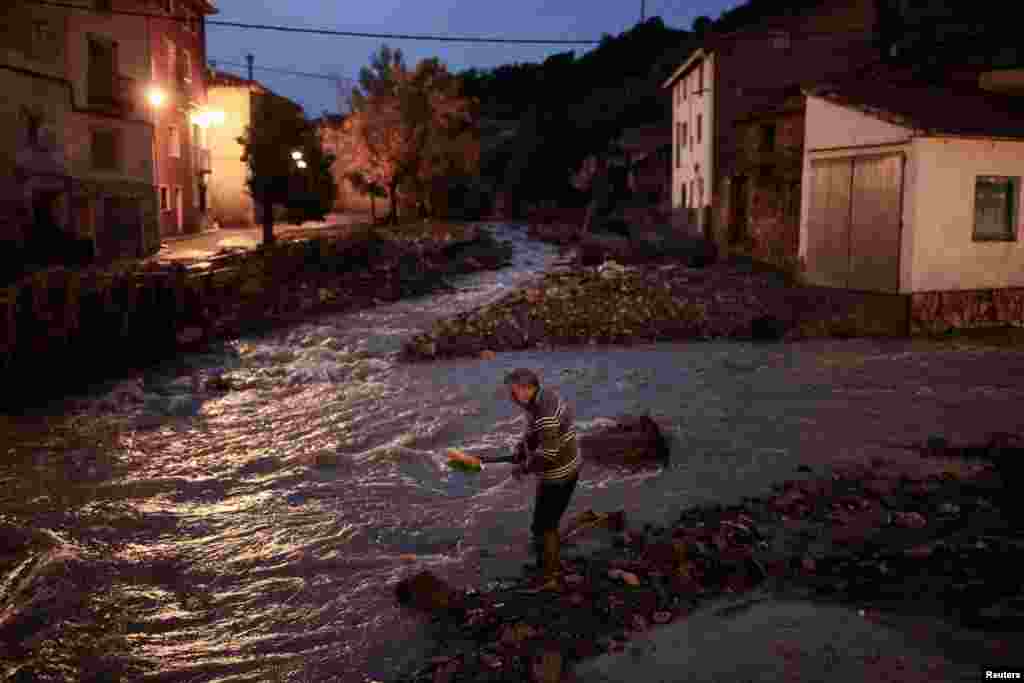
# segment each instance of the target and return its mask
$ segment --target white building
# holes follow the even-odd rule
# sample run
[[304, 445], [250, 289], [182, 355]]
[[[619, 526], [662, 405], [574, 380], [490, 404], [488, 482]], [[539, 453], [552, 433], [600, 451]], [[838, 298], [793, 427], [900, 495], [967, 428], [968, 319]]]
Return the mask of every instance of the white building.
[[807, 98], [799, 254], [810, 284], [911, 295], [912, 307], [929, 310], [928, 317], [985, 318], [959, 321], [964, 324], [1020, 321], [1024, 299], [1024, 224], [1021, 214], [1024, 167], [1024, 99], [970, 89], [963, 90], [864, 80], [806, 90]]
[[713, 84], [715, 55], [699, 48], [673, 74], [663, 85], [672, 92], [673, 127], [672, 138], [673, 144], [671, 194], [672, 207], [678, 209], [696, 209], [711, 206], [711, 183], [714, 176], [713, 132], [714, 112]]

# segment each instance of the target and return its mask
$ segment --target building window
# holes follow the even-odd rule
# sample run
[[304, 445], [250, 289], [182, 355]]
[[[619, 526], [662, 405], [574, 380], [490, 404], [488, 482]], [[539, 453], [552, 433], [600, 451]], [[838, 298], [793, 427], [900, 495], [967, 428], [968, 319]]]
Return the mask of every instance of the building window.
[[88, 100], [91, 105], [108, 106], [114, 104], [115, 90], [115, 83], [117, 70], [116, 61], [116, 43], [102, 39], [90, 37], [88, 41]]
[[28, 146], [35, 148], [40, 147], [42, 140], [41, 134], [44, 118], [42, 114], [23, 106], [22, 112], [26, 128], [26, 138]]
[[165, 44], [167, 52], [167, 73], [169, 78], [174, 79], [178, 74], [177, 68], [178, 68], [177, 52], [176, 47], [173, 42], [168, 39], [165, 39]]
[[697, 67], [698, 82], [697, 87], [697, 93], [702, 92], [704, 88], [704, 63], [700, 62]]
[[694, 195], [695, 197], [694, 188], [694, 182], [692, 179], [690, 182], [690, 198], [691, 204], [694, 200]]
[[676, 168], [681, 168], [682, 144], [682, 138], [683, 134], [682, 129], [682, 124], [677, 122], [676, 125]]
[[182, 49], [181, 52], [181, 72], [179, 80], [188, 83], [190, 83], [192, 79], [192, 65], [191, 54], [188, 50]]
[[682, 145], [685, 149], [688, 135], [688, 126], [685, 121], [682, 125]]
[[761, 125], [761, 148], [763, 152], [774, 152], [776, 141], [776, 124], [771, 123]]
[[687, 190], [685, 182], [682, 183], [680, 188], [681, 192], [681, 198], [680, 205], [685, 208], [687, 205]]
[[682, 99], [685, 101], [687, 98], [688, 78], [683, 78], [680, 83], [681, 87]]
[[702, 115], [698, 114], [696, 122], [696, 140], [699, 144], [702, 139]]
[[171, 210], [170, 201], [170, 191], [168, 186], [162, 185], [159, 188], [159, 193], [160, 211], [165, 212]]
[[175, 158], [180, 158], [182, 151], [181, 137], [179, 128], [176, 126], [169, 126], [169, 156]]
[[102, 170], [118, 170], [120, 158], [120, 140], [119, 131], [113, 130], [93, 130], [91, 144], [91, 161], [93, 169]]
[[973, 237], [974, 241], [1015, 241], [1019, 216], [1020, 177], [992, 176], [977, 176], [975, 188], [974, 229]]

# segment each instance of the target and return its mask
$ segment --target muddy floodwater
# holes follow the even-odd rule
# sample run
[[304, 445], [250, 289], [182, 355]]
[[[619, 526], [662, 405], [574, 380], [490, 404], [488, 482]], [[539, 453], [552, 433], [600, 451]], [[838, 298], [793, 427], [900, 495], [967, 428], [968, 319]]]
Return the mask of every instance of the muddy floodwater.
[[[630, 523], [664, 522], [688, 506], [760, 493], [804, 463], [823, 465], [895, 454], [891, 442], [920, 441], [934, 434], [965, 441], [1024, 429], [1024, 351], [909, 340], [819, 340], [787, 345], [721, 341], [502, 353], [493, 358], [404, 365], [396, 360], [403, 341], [440, 318], [495, 300], [557, 262], [556, 248], [528, 240], [519, 225], [493, 225], [497, 237], [517, 244], [512, 267], [458, 278], [452, 291], [336, 316], [225, 344], [207, 353], [188, 356], [142, 375], [141, 391], [114, 396], [112, 382], [36, 415], [2, 417], [5, 458], [0, 466], [0, 521], [45, 533], [54, 552], [74, 559], [77, 568], [103, 568], [103, 596], [114, 596], [135, 681], [386, 681], [426, 648], [423, 619], [394, 605], [392, 583], [424, 567], [463, 587], [519, 572], [526, 555], [532, 483], [515, 483], [499, 465], [472, 476], [443, 467], [448, 446], [485, 456], [505, 453], [523, 428], [521, 414], [506, 398], [501, 378], [512, 367], [530, 366], [574, 403], [581, 431], [619, 414], [648, 412], [670, 430], [672, 467], [625, 477], [589, 466], [569, 511], [625, 509]], [[3, 619], [28, 618], [33, 567], [22, 563], [0, 578]], [[47, 429], [70, 420], [96, 431], [104, 424], [117, 433], [113, 445], [44, 439]], [[193, 378], [224, 373], [235, 389], [223, 394], [195, 393]], [[38, 643], [7, 656], [9, 672], [40, 654]]]

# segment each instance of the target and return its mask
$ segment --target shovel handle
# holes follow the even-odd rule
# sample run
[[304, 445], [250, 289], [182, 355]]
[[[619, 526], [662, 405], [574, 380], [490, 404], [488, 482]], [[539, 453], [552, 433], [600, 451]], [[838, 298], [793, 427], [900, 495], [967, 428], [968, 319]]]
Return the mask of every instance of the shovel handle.
[[481, 462], [485, 464], [494, 464], [511, 463], [515, 463], [517, 460], [515, 455], [508, 455], [504, 456], [500, 456], [495, 458], [481, 459]]

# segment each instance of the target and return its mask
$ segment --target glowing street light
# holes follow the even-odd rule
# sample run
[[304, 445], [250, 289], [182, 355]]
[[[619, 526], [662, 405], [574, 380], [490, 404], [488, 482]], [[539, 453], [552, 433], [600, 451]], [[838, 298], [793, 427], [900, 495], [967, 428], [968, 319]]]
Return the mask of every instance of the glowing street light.
[[302, 161], [301, 159], [296, 162], [299, 169], [306, 169], [308, 164], [303, 159]]
[[166, 93], [160, 88], [156, 86], [152, 86], [148, 89], [147, 96], [148, 102], [155, 108], [161, 107], [167, 99]]
[[300, 162], [303, 158], [303, 153], [298, 150], [294, 150], [291, 155], [293, 159], [297, 162]]

